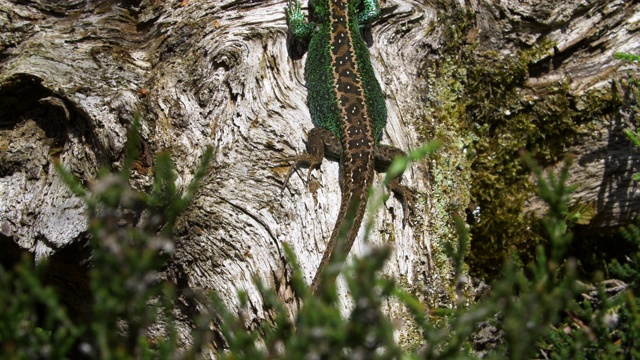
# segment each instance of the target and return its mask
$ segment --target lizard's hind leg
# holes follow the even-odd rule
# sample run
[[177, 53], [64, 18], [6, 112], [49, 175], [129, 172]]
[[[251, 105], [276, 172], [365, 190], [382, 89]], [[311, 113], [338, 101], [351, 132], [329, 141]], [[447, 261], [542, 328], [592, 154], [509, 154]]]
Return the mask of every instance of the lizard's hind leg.
[[[408, 187], [400, 183], [402, 178], [402, 173], [392, 180], [388, 185], [388, 189], [393, 192], [402, 204], [404, 217], [403, 220], [403, 225], [406, 225], [411, 214], [415, 209], [415, 197], [413, 191]], [[406, 156], [405, 152], [397, 148], [387, 145], [380, 144], [376, 148], [376, 153], [374, 154], [376, 171], [381, 172], [386, 172], [388, 168], [396, 157]]]
[[306, 152], [300, 155], [281, 159], [284, 161], [293, 161], [281, 189], [283, 192], [286, 187], [291, 176], [298, 166], [306, 166], [309, 168], [307, 176], [307, 183], [309, 180], [313, 169], [321, 165], [325, 155], [326, 154], [330, 156], [339, 156], [341, 149], [341, 145], [339, 139], [330, 131], [323, 128], [314, 128], [309, 131]]

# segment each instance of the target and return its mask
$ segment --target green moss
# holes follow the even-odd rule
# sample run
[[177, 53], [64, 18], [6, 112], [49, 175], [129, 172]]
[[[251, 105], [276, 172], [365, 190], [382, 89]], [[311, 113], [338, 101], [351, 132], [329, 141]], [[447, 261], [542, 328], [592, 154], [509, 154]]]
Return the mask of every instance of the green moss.
[[[475, 45], [466, 43], [466, 34], [471, 30], [472, 16], [465, 10], [446, 17], [455, 19], [455, 24], [445, 29], [447, 38], [439, 56], [423, 67], [422, 74], [427, 79], [426, 102], [428, 117], [420, 130], [427, 137], [443, 139], [446, 146], [439, 154], [433, 172], [433, 193], [437, 216], [443, 221], [435, 221], [434, 238], [439, 239], [450, 235], [451, 227], [445, 218], [455, 214], [476, 210], [471, 231], [472, 241], [468, 260], [473, 274], [491, 278], [497, 274], [506, 256], [512, 249], [516, 249], [526, 262], [533, 258], [535, 246], [546, 240], [537, 233], [537, 219], [522, 214], [524, 202], [533, 195], [529, 169], [520, 159], [519, 153], [524, 149], [543, 165], [554, 164], [560, 160], [573, 140], [591, 124], [602, 121], [603, 116], [616, 110], [620, 105], [613, 89], [595, 90], [580, 96], [573, 95], [567, 81], [549, 85], [544, 93], [535, 93], [525, 84], [529, 77], [529, 70], [553, 44], [541, 43], [528, 50], [517, 52], [515, 56], [504, 56], [498, 52], [477, 50]], [[436, 267], [442, 262], [435, 256]]]
[[[493, 100], [500, 106], [488, 111], [486, 116], [480, 117], [484, 123], [474, 130], [480, 140], [475, 144], [476, 156], [472, 165], [473, 177], [472, 198], [480, 208], [481, 219], [472, 229], [474, 240], [470, 255], [471, 265], [477, 274], [491, 277], [495, 275], [508, 252], [515, 248], [526, 263], [534, 258], [535, 245], [546, 242], [536, 218], [521, 214], [525, 200], [532, 196], [532, 185], [529, 180], [529, 170], [519, 159], [518, 151], [522, 149], [532, 154], [540, 164], [549, 165], [557, 162], [566, 154], [566, 149], [583, 129], [618, 107], [615, 93], [611, 91], [594, 91], [579, 97], [572, 96], [566, 83], [561, 83], [551, 88], [548, 93], [535, 99], [523, 99], [520, 93], [508, 94]], [[500, 112], [500, 108], [508, 110]]]

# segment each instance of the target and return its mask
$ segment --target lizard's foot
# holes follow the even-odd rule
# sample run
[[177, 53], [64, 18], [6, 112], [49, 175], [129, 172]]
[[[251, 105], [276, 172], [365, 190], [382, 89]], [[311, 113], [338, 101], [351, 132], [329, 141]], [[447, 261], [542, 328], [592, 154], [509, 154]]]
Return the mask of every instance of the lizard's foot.
[[367, 24], [371, 23], [373, 21], [378, 18], [381, 12], [380, 5], [378, 0], [364, 0], [364, 11], [358, 14], [358, 23], [360, 27], [362, 27]]
[[304, 23], [304, 16], [301, 10], [301, 5], [298, 0], [289, 0], [287, 6], [285, 10], [288, 22], [296, 25]]
[[287, 6], [285, 10], [287, 22], [291, 33], [295, 38], [303, 40], [309, 40], [315, 31], [315, 24], [309, 23], [305, 21], [304, 15], [301, 9], [301, 5], [298, 0], [289, 0]]
[[404, 185], [400, 184], [400, 177], [397, 177], [391, 181], [388, 186], [389, 190], [393, 192], [398, 199], [402, 203], [403, 213], [403, 227], [407, 225], [410, 218], [415, 213], [416, 209], [416, 201], [414, 192], [408, 187]]
[[281, 193], [285, 189], [288, 184], [290, 178], [295, 170], [300, 166], [307, 166], [308, 168], [307, 178], [306, 181], [309, 182], [312, 170], [317, 167], [322, 163], [323, 157], [315, 155], [308, 153], [304, 153], [297, 156], [286, 157], [279, 160], [286, 162], [294, 162], [290, 167], [286, 177], [281, 188]]
[[298, 166], [308, 166], [307, 183], [309, 180], [313, 169], [319, 167], [324, 158], [325, 154], [329, 155], [339, 153], [341, 150], [341, 144], [339, 139], [328, 130], [321, 128], [314, 128], [308, 132], [307, 151], [300, 155], [281, 159], [284, 161], [293, 161], [293, 162], [286, 177], [281, 190], [284, 191], [292, 174]]
[[[403, 226], [405, 226], [416, 208], [415, 203], [415, 197], [413, 192], [410, 188], [405, 186], [400, 183], [401, 179], [401, 173], [388, 184], [388, 189], [393, 192], [400, 201], [401, 201], [403, 209]], [[375, 159], [376, 171], [385, 172], [391, 164], [395, 158], [399, 157], [406, 156], [406, 153], [399, 149], [388, 145], [380, 144], [376, 148]]]

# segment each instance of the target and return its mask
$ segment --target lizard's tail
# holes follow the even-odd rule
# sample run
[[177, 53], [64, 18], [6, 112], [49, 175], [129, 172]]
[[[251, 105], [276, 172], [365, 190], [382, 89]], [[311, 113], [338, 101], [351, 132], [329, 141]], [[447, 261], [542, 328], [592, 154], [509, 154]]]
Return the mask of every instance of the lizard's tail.
[[366, 207], [368, 198], [368, 186], [363, 186], [351, 191], [343, 191], [340, 209], [337, 221], [321, 261], [311, 285], [311, 289], [314, 295], [318, 295], [321, 289], [333, 284], [341, 270], [348, 254], [355, 240], [366, 211]]

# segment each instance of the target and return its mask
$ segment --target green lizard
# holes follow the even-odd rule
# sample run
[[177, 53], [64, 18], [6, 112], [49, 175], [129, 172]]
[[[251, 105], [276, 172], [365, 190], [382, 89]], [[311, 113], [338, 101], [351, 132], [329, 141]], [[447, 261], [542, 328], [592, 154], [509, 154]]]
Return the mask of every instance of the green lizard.
[[[309, 0], [309, 22], [305, 21], [299, 0], [290, 0], [286, 12], [290, 32], [295, 38], [309, 42], [308, 56], [305, 65], [305, 75], [308, 91], [308, 104], [311, 116], [316, 127], [309, 132], [306, 153], [285, 160], [294, 161], [283, 184], [283, 190], [297, 165], [308, 165], [309, 173], [323, 161], [324, 156], [339, 158], [341, 166], [340, 183], [342, 196], [338, 218], [311, 287], [315, 294], [321, 286], [323, 269], [338, 255], [346, 256], [352, 247], [365, 213], [369, 189], [372, 184], [375, 170], [385, 170], [394, 158], [405, 154], [402, 150], [378, 143], [387, 119], [387, 112], [384, 95], [373, 71], [368, 50], [361, 33], [362, 28], [380, 15], [380, 6], [377, 0]], [[390, 184], [390, 189], [403, 200], [404, 215], [406, 220], [408, 208], [407, 204], [411, 198], [407, 188], [399, 184], [399, 177]], [[336, 276], [332, 276], [328, 281], [334, 281]]]

